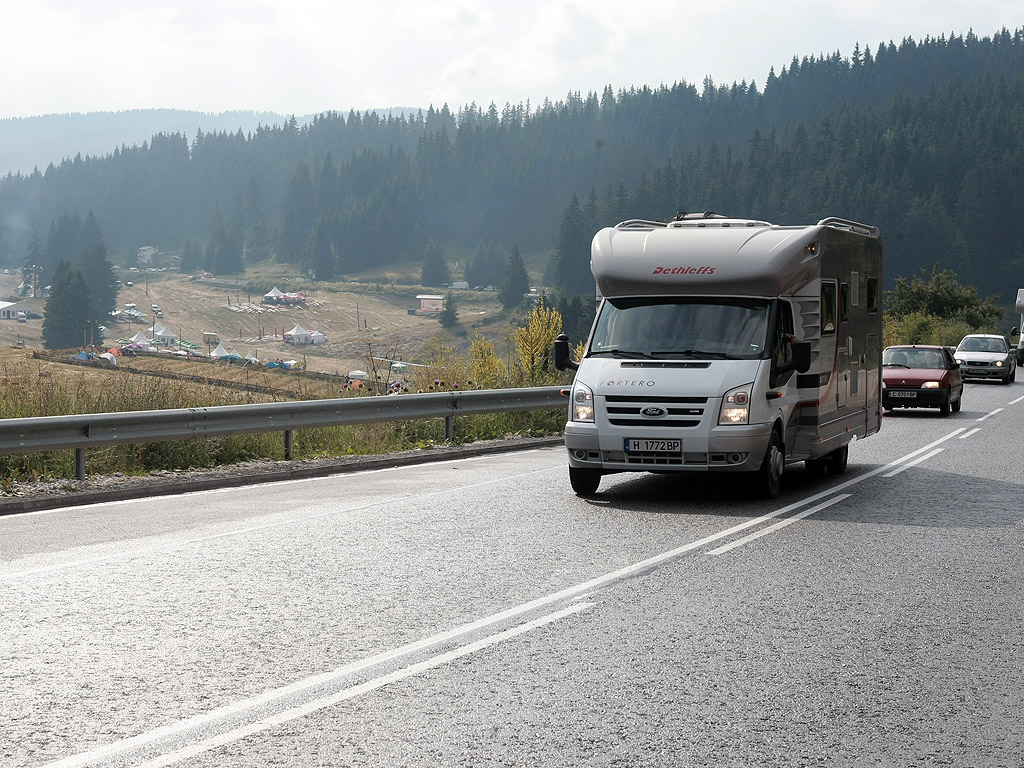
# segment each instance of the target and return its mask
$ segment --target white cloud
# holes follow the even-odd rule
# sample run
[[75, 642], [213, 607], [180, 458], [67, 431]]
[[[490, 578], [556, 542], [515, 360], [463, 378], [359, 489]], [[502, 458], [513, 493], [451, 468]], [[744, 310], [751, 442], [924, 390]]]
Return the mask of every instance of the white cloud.
[[562, 99], [570, 91], [588, 92], [687, 81], [699, 87], [706, 75], [721, 85], [741, 80], [763, 82], [772, 66], [778, 71], [794, 58], [836, 52], [848, 57], [855, 43], [875, 49], [879, 43], [973, 31], [982, 37], [1020, 24], [1017, 3], [987, 0], [966, 4], [942, 0], [781, 1], [771, 4], [729, 0], [700, 4], [678, 0], [639, 0], [627, 6], [612, 0], [521, 0], [515, 4], [490, 0], [392, 0], [386, 3], [340, 2], [333, 0], [170, 0], [163, 2], [52, 0], [0, 0], [7, 35], [0, 51], [0, 68], [19, 75], [7, 78], [0, 116], [155, 107], [172, 107], [204, 110], [255, 109], [301, 114], [320, 111], [448, 104], [454, 109], [471, 102], [486, 105]]

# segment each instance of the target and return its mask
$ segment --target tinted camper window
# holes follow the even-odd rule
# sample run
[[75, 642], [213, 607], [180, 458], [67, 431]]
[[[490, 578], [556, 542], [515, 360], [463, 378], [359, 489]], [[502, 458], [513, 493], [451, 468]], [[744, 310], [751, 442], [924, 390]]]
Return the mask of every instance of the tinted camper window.
[[878, 313], [878, 279], [874, 277], [869, 277], [866, 282], [867, 298], [867, 309], [869, 313]]
[[835, 335], [837, 328], [837, 285], [833, 282], [823, 282], [821, 292], [821, 335], [826, 336]]

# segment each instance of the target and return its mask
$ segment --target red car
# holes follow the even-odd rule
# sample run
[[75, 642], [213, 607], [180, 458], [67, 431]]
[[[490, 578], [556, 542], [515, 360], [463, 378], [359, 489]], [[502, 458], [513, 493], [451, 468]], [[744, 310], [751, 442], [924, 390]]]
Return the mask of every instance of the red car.
[[947, 347], [928, 345], [901, 345], [884, 348], [882, 355], [883, 374], [882, 407], [887, 412], [895, 408], [910, 408], [927, 407], [938, 408], [943, 416], [960, 411], [963, 388], [963, 380], [960, 367]]

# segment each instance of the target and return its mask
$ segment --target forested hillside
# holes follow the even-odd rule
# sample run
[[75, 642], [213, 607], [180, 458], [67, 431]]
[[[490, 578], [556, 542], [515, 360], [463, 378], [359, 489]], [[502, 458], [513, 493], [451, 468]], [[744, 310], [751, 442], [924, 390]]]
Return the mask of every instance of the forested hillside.
[[63, 159], [77, 156], [102, 156], [121, 146], [132, 146], [148, 141], [154, 134], [179, 132], [192, 137], [199, 131], [210, 132], [244, 130], [255, 130], [258, 126], [283, 122], [288, 117], [273, 113], [233, 111], [214, 114], [174, 109], [135, 109], [116, 112], [102, 112], [55, 114], [0, 119], [0, 176], [13, 172], [31, 173], [35, 168], [44, 169], [51, 163], [59, 164]]
[[145, 244], [185, 252], [187, 265], [230, 274], [256, 258], [292, 262], [327, 279], [423, 255], [429, 242], [475, 249], [481, 259], [510, 253], [513, 246], [552, 254], [549, 280], [565, 292], [593, 292], [586, 269], [593, 230], [629, 217], [664, 218], [680, 210], [711, 210], [796, 225], [832, 214], [879, 225], [885, 241], [888, 283], [939, 262], [985, 294], [1013, 296], [1024, 279], [1024, 244], [1015, 227], [1024, 200], [1024, 29], [981, 38], [973, 34], [888, 44], [820, 57], [796, 58], [778, 74], [772, 71], [762, 92], [751, 83], [645, 86], [529, 104], [431, 108], [418, 114], [324, 113], [303, 124], [293, 119], [250, 132], [158, 133], [150, 141], [100, 157], [76, 157], [40, 172], [0, 179], [0, 263], [21, 267], [35, 232], [41, 242], [62, 215], [94, 213], [114, 262]]

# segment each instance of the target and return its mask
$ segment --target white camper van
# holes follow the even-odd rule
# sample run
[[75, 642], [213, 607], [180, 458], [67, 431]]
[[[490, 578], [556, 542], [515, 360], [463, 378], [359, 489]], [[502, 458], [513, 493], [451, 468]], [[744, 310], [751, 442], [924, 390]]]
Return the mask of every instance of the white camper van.
[[597, 315], [581, 361], [572, 361], [564, 334], [554, 344], [558, 368], [576, 368], [565, 432], [571, 486], [578, 495], [594, 494], [604, 474], [642, 471], [746, 474], [761, 497], [777, 496], [784, 467], [803, 460], [811, 472], [844, 472], [850, 441], [873, 434], [880, 427], [882, 246], [876, 227], [831, 217], [809, 226], [782, 226], [707, 213], [680, 215], [670, 222], [631, 220], [599, 231], [593, 240], [591, 266], [600, 296]]

